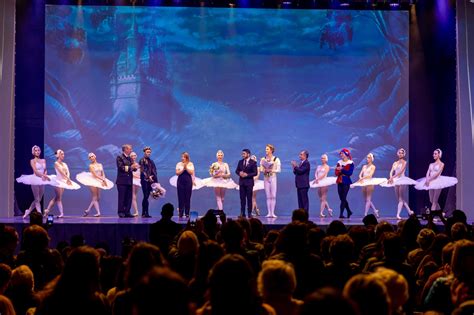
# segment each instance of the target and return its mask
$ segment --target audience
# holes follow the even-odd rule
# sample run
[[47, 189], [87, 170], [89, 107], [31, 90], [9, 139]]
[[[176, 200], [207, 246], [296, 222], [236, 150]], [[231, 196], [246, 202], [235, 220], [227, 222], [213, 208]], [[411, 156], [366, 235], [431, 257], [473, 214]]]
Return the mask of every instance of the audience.
[[278, 315], [297, 315], [303, 302], [293, 298], [294, 292], [296, 288], [296, 278], [293, 266], [289, 263], [279, 260], [267, 260], [262, 265], [262, 269], [259, 274], [258, 279], [258, 288], [259, 292], [262, 297], [264, 302], [273, 307]]
[[172, 243], [174, 239], [178, 234], [181, 230], [181, 226], [177, 223], [172, 220], [173, 215], [174, 211], [174, 207], [171, 203], [167, 203], [162, 206], [161, 214], [162, 218], [153, 224], [151, 224], [149, 230], [150, 234], [149, 235], [150, 243], [156, 246], [161, 250], [164, 257], [167, 257]]
[[177, 246], [170, 251], [169, 256], [170, 267], [174, 270], [184, 278], [186, 282], [189, 282], [193, 276], [196, 262], [196, 258], [198, 251], [199, 247], [199, 243], [198, 239], [196, 235], [193, 231], [187, 230], [182, 233], [179, 237], [177, 242]]
[[250, 265], [246, 259], [240, 255], [236, 254], [228, 254], [221, 258], [212, 269], [209, 278], [209, 300], [204, 306], [197, 311], [197, 315], [235, 315], [252, 314], [271, 315], [276, 314], [272, 307], [266, 304], [261, 302], [257, 292], [257, 288], [254, 273]]
[[49, 249], [49, 237], [47, 232], [43, 227], [36, 225], [32, 225], [23, 230], [22, 249], [17, 256], [16, 265], [27, 265], [33, 273], [35, 281], [35, 290], [40, 290], [48, 283], [61, 273], [63, 265], [63, 259], [57, 249]]
[[100, 291], [100, 287], [99, 276], [100, 272], [99, 261], [99, 254], [95, 249], [86, 246], [82, 246], [73, 250], [65, 263], [63, 271], [60, 276], [48, 284], [43, 291], [39, 293], [40, 297], [40, 302], [35, 314], [38, 315], [46, 314], [44, 315], [68, 314], [72, 315], [87, 314], [111, 314], [105, 297]]
[[75, 235], [69, 241], [55, 240], [58, 249], [49, 248], [49, 236], [39, 219], [26, 227], [21, 236], [21, 249], [16, 257], [19, 235], [15, 228], [0, 224], [0, 314], [103, 314], [228, 315], [247, 314], [251, 315], [368, 314], [410, 314], [415, 311], [427, 314], [472, 314], [474, 309], [474, 244], [466, 216], [458, 209], [446, 220], [444, 233], [430, 221], [425, 228], [416, 217], [412, 216], [393, 225], [370, 216], [364, 217], [364, 226], [353, 225], [347, 228], [342, 221], [335, 220], [325, 229], [309, 221], [307, 212], [301, 209], [293, 211], [292, 222], [281, 229], [266, 232], [262, 223], [258, 218], [236, 221], [220, 216], [221, 224], [212, 209], [194, 225], [187, 225], [184, 229], [172, 220], [174, 208], [170, 203], [162, 207], [162, 219], [150, 226], [150, 243], [138, 242], [127, 236], [122, 243], [122, 256], [112, 256], [105, 241], [95, 245], [96, 249], [86, 246], [83, 235]]
[[13, 306], [11, 301], [6, 297], [2, 295], [0, 295], [0, 314], [3, 315], [14, 315], [16, 314]]
[[301, 299], [322, 285], [322, 277], [324, 265], [320, 257], [310, 252], [307, 245], [307, 233], [306, 224], [296, 221], [289, 224], [282, 229], [275, 245], [275, 250], [269, 259], [277, 259], [292, 263], [295, 269], [297, 284], [295, 292], [295, 298]]
[[343, 296], [353, 302], [360, 315], [391, 315], [391, 309], [390, 299], [385, 284], [376, 276], [369, 274], [357, 274], [350, 279], [346, 284], [343, 291]]
[[[131, 314], [132, 308], [131, 289], [133, 289], [149, 271], [155, 267], [161, 267], [165, 266], [165, 261], [158, 247], [147, 243], [139, 243], [133, 247], [126, 262], [125, 266], [124, 283], [125, 285], [123, 290], [116, 292], [115, 298], [111, 298], [113, 302], [112, 305], [113, 314], [117, 315], [122, 314], [124, 315]], [[109, 298], [110, 300], [110, 294], [108, 294]]]
[[12, 275], [12, 271], [10, 267], [10, 266], [7, 265], [2, 263], [0, 265], [0, 295], [4, 294], [8, 287], [9, 286]]
[[351, 315], [356, 315], [360, 314], [356, 311], [354, 304], [348, 299], [342, 296], [341, 292], [331, 287], [325, 287], [320, 289], [319, 289], [314, 292], [306, 297], [302, 306], [301, 309], [300, 315], [312, 315], [316, 314], [323, 315], [334, 315], [338, 314]]
[[13, 270], [11, 279], [10, 284], [5, 294], [11, 301], [14, 307], [16, 314], [24, 315], [31, 308], [35, 308], [38, 304], [38, 299], [34, 290], [34, 277], [32, 272], [30, 268], [25, 265], [21, 265]]
[[390, 306], [391, 310], [390, 314], [394, 315], [399, 314], [404, 314], [404, 310], [403, 308], [407, 302], [409, 298], [409, 291], [408, 284], [406, 280], [402, 275], [398, 273], [393, 270], [382, 267], [379, 267], [373, 274], [373, 276], [384, 284], [387, 290], [387, 294], [390, 300]]
[[185, 281], [180, 275], [165, 267], [154, 267], [149, 271], [131, 291], [132, 312], [128, 314], [143, 315], [152, 315], [156, 314], [165, 315], [187, 315], [191, 313], [190, 306], [190, 301], [189, 290]]
[[10, 226], [6, 226], [0, 223], [0, 262], [8, 265], [12, 268], [14, 268], [16, 263], [16, 258], [14, 254], [19, 242], [19, 237], [16, 229]]

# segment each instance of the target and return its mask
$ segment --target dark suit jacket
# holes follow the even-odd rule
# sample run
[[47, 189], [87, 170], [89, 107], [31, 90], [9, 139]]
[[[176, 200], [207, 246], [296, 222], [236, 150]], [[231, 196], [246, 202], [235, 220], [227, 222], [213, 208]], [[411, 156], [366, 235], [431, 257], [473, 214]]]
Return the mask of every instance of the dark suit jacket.
[[[254, 182], [253, 177], [257, 175], [257, 164], [254, 160], [250, 159], [249, 158], [249, 162], [245, 168], [244, 165], [244, 161], [243, 159], [239, 161], [237, 168], [235, 172], [239, 177], [239, 185], [248, 186], [253, 186]], [[242, 171], [248, 174], [246, 177], [240, 177], [239, 173]]]
[[[133, 176], [131, 167], [132, 163], [130, 157], [126, 157], [123, 153], [121, 155], [117, 156], [116, 161], [117, 169], [117, 173], [116, 184], [121, 185], [132, 185], [133, 183]], [[128, 166], [128, 170], [126, 173], [125, 169], [125, 166]]]
[[144, 157], [139, 161], [141, 173], [140, 175], [141, 181], [148, 181], [149, 177], [153, 176], [151, 183], [156, 183], [158, 182], [157, 177], [157, 172], [156, 167], [154, 161], [149, 158]]
[[309, 161], [305, 160], [301, 165], [296, 167], [292, 170], [295, 175], [295, 183], [297, 188], [308, 188], [310, 187], [309, 183], [310, 165]]

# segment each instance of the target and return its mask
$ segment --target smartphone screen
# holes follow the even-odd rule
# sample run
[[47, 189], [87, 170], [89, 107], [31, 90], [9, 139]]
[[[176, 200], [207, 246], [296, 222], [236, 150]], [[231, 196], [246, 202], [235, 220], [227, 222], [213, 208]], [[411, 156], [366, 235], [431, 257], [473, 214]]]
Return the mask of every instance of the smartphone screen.
[[46, 222], [47, 226], [51, 226], [53, 224], [54, 220], [54, 215], [50, 214], [47, 217], [47, 218]]
[[190, 214], [189, 219], [190, 223], [195, 223], [197, 221], [198, 217], [198, 212], [196, 211], [190, 211]]

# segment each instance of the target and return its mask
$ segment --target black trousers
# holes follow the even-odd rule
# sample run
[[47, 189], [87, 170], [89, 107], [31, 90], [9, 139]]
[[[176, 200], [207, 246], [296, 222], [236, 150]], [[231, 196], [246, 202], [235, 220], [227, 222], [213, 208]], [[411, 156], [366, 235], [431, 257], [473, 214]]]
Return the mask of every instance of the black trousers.
[[247, 208], [249, 218], [251, 216], [252, 208], [252, 202], [253, 186], [241, 185], [239, 187], [240, 198], [241, 208], [241, 216], [245, 216], [245, 207], [247, 202]]
[[337, 184], [339, 199], [340, 197], [340, 217], [344, 216], [343, 215], [344, 209], [346, 209], [348, 215], [352, 214], [352, 211], [350, 210], [349, 205], [347, 200], [347, 196], [350, 189], [350, 185], [349, 184], [345, 184], [339, 183]]
[[118, 215], [121, 216], [128, 216], [130, 215], [130, 211], [132, 200], [132, 185], [128, 185], [118, 184], [116, 185], [118, 192]]
[[183, 216], [183, 212], [186, 216], [189, 216], [190, 210], [190, 206], [192, 191], [192, 182], [190, 182], [185, 185], [178, 185], [177, 190], [178, 198], [179, 216]]
[[297, 188], [298, 206], [300, 209], [304, 209], [307, 213], [309, 210], [309, 203], [308, 192], [309, 188]]
[[151, 184], [152, 185], [153, 184], [152, 182], [144, 181], [142, 179], [141, 184], [143, 194], [142, 207], [142, 215], [149, 215], [149, 203], [148, 199], [152, 190]]

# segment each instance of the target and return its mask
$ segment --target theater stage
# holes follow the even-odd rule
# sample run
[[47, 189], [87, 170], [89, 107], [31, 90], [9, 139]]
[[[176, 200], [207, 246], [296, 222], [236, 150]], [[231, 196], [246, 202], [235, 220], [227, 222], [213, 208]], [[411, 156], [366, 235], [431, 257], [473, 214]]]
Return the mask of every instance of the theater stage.
[[[70, 241], [71, 237], [75, 235], [82, 235], [87, 245], [94, 246], [100, 242], [108, 242], [112, 254], [121, 254], [122, 240], [127, 237], [132, 238], [138, 241], [148, 241], [149, 237], [149, 225], [159, 220], [159, 217], [145, 218], [138, 217], [132, 218], [120, 218], [113, 216], [89, 217], [66, 216], [60, 219], [55, 217], [54, 222], [48, 229], [49, 234], [51, 238], [51, 247], [55, 247], [59, 241]], [[282, 228], [291, 221], [291, 217], [287, 216], [280, 216], [274, 219], [270, 219], [263, 216], [257, 218], [261, 220], [265, 227], [266, 231]], [[14, 226], [18, 231], [22, 231], [28, 225], [29, 220], [18, 217], [12, 217], [8, 218], [0, 218], [0, 223], [2, 223]], [[321, 218], [317, 216], [313, 216], [309, 219], [314, 222], [317, 226], [325, 230], [332, 221], [337, 219], [336, 217], [330, 218]], [[353, 216], [349, 219], [341, 219], [348, 226], [363, 225], [361, 216]], [[394, 217], [382, 217], [379, 221], [385, 220], [394, 225], [400, 222]], [[179, 219], [176, 215], [173, 220], [183, 225], [183, 228], [187, 223], [187, 219]], [[229, 217], [232, 219], [238, 219], [235, 217]]]

